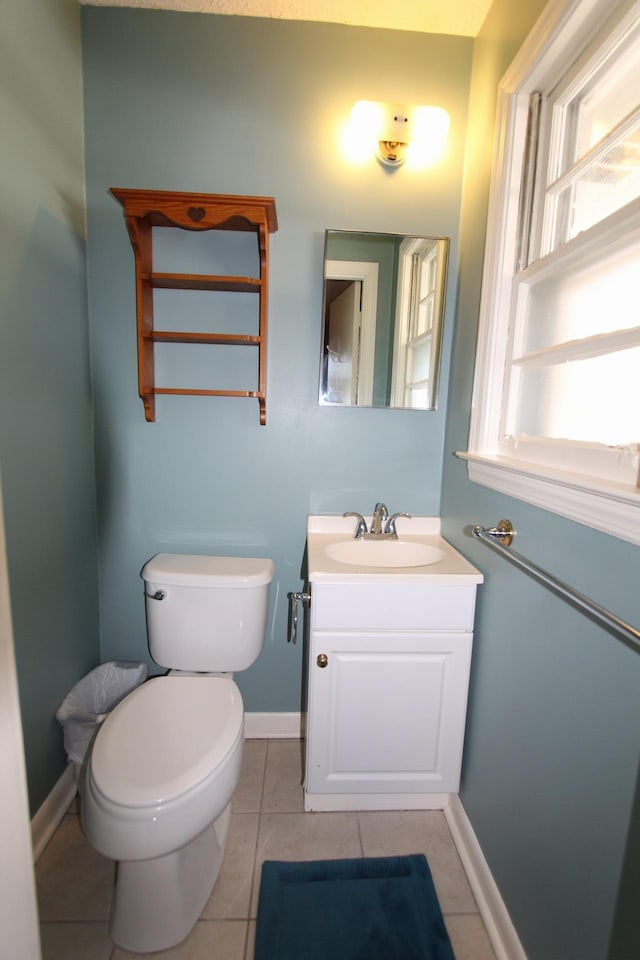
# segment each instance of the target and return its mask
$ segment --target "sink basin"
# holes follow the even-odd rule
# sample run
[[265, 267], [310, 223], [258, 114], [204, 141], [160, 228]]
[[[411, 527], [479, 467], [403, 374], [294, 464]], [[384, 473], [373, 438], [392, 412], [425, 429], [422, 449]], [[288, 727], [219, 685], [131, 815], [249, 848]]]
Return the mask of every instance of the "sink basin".
[[[378, 585], [384, 587], [406, 583], [417, 587], [438, 585], [445, 586], [482, 582], [482, 574], [477, 570], [441, 536], [439, 517], [400, 517], [398, 539], [354, 539], [354, 517], [325, 514], [309, 516], [307, 524], [307, 551], [308, 579], [311, 584]], [[369, 529], [372, 517], [364, 516]]]
[[423, 543], [404, 540], [354, 540], [330, 543], [325, 549], [327, 555], [332, 559], [339, 562], [363, 567], [415, 567], [431, 565], [440, 562], [444, 556], [444, 552], [438, 548]]

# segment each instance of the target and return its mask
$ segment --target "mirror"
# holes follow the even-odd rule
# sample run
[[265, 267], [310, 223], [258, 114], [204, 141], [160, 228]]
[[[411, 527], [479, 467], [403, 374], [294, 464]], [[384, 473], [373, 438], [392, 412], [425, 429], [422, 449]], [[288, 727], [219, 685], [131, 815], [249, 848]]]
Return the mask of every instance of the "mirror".
[[319, 400], [320, 404], [430, 410], [435, 408], [449, 247], [449, 238], [327, 230], [325, 236], [323, 315]]

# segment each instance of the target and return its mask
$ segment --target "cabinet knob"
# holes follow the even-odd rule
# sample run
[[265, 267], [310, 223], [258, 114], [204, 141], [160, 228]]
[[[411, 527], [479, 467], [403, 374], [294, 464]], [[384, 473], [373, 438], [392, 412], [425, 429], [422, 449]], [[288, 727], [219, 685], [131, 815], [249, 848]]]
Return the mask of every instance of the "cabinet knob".
[[324, 653], [318, 655], [316, 660], [317, 666], [321, 668], [325, 668], [328, 664], [328, 656]]

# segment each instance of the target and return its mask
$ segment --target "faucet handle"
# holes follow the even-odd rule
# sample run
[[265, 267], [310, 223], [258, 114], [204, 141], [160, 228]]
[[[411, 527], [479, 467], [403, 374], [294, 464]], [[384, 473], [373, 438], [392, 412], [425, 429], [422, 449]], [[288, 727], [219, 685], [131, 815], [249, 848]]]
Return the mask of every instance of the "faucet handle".
[[363, 516], [356, 512], [347, 512], [343, 514], [343, 518], [349, 517], [353, 517], [357, 518], [356, 528], [353, 537], [355, 540], [367, 534], [367, 526]]
[[392, 515], [387, 521], [385, 528], [385, 533], [390, 535], [395, 538], [397, 538], [396, 524], [396, 520], [400, 517], [405, 517], [411, 519], [411, 515], [407, 513], [403, 512], [397, 512]]

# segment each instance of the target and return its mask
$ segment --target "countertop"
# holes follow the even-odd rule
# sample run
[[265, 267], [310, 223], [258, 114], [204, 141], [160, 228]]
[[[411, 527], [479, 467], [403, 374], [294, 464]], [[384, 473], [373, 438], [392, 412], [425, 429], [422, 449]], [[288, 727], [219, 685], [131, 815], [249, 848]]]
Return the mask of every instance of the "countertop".
[[[440, 549], [445, 556], [439, 562], [422, 566], [400, 567], [381, 567], [361, 566], [340, 562], [326, 555], [326, 547], [333, 543], [352, 540], [356, 522], [354, 517], [343, 518], [339, 515], [312, 515], [308, 517], [307, 543], [309, 582], [314, 583], [391, 583], [400, 581], [414, 584], [418, 583], [457, 584], [464, 582], [478, 584], [483, 582], [483, 574], [440, 535], [440, 519], [436, 517], [426, 517], [398, 518], [397, 523], [398, 540], [423, 543]], [[371, 518], [365, 517], [369, 528]]]

